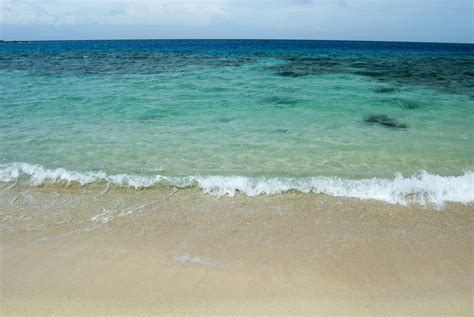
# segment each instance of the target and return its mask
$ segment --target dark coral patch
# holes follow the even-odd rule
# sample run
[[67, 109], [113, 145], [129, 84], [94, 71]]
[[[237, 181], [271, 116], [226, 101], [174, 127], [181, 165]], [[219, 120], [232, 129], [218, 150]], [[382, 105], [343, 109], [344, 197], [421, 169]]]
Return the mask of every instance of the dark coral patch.
[[222, 123], [228, 123], [234, 120], [233, 118], [225, 117], [217, 119], [213, 122]]
[[364, 122], [368, 124], [374, 124], [390, 128], [405, 129], [409, 128], [406, 124], [402, 123], [401, 123], [397, 120], [386, 115], [371, 115], [364, 118]]
[[[469, 96], [473, 95], [474, 77], [474, 60], [473, 56], [456, 55], [404, 54], [381, 57], [377, 55], [367, 54], [341, 54], [309, 55], [286, 55], [275, 56], [287, 62], [272, 65], [267, 68], [274, 74], [282, 77], [295, 78], [306, 76], [317, 76], [331, 74], [350, 74], [364, 76], [388, 84], [414, 86], [424, 86], [452, 93], [465, 94]], [[379, 88], [374, 92], [387, 94], [396, 91], [389, 88]]]
[[156, 114], [146, 114], [148, 115], [144, 115], [139, 118], [139, 121], [144, 122], [148, 121], [152, 121], [159, 120], [165, 118], [165, 116]]
[[375, 89], [375, 92], [380, 94], [384, 94], [393, 93], [398, 91], [398, 89], [393, 87], [379, 87]]
[[422, 104], [418, 102], [409, 100], [402, 100], [401, 105], [401, 106], [403, 109], [412, 110], [420, 108]]
[[308, 75], [308, 74], [304, 72], [294, 71], [282, 71], [277, 73], [277, 75], [284, 77], [290, 77], [295, 78], [304, 76]]
[[285, 105], [289, 105], [291, 106], [299, 102], [298, 100], [287, 97], [271, 96], [273, 97], [266, 98], [261, 101], [262, 104], [268, 104]]

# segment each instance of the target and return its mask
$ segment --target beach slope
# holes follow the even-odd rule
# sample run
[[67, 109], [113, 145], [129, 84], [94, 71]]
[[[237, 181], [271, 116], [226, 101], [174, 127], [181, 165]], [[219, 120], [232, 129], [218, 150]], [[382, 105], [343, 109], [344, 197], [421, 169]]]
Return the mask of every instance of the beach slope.
[[152, 189], [148, 190], [82, 188], [16, 187], [0, 190], [1, 240], [0, 273], [1, 315], [85, 315], [124, 314], [143, 315], [162, 314], [425, 314], [472, 315], [473, 277], [473, 205], [447, 204], [441, 212], [429, 206], [414, 205], [407, 207], [379, 202], [330, 197], [323, 195], [290, 193], [273, 196], [219, 198], [203, 194], [197, 190]]

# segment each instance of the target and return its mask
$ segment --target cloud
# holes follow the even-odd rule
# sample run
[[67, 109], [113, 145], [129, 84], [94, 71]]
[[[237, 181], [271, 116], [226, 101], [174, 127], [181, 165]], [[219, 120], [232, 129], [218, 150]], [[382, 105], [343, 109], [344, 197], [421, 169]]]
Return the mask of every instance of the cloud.
[[[214, 38], [218, 37], [265, 38], [365, 39], [384, 40], [473, 41], [473, 20], [472, 0], [382, 0], [126, 0], [3, 0], [2, 25], [7, 38], [11, 34], [27, 34], [29, 38], [34, 38], [38, 30], [56, 29], [54, 37], [67, 38], [68, 33], [78, 37], [113, 37], [113, 28], [117, 28], [117, 37], [121, 37], [125, 29], [135, 30], [136, 35], [129, 35], [141, 38], [145, 32], [151, 37], [187, 37]], [[108, 33], [99, 33], [106, 28]], [[139, 26], [143, 26], [142, 33]], [[97, 32], [93, 32], [95, 26]]]
[[64, 1], [52, 0], [4, 0], [3, 23], [13, 25], [39, 25], [102, 24], [141, 24], [145, 25], [152, 24], [162, 25], [184, 23], [194, 25], [206, 24], [214, 17], [218, 16], [225, 17], [226, 13], [225, 8], [228, 1], [202, 1], [192, 0], [182, 1], [160, 0], [104, 0], [100, 1], [84, 0], [68, 0]]
[[313, 0], [291, 0], [290, 3], [293, 4], [302, 5], [306, 5], [313, 4]]

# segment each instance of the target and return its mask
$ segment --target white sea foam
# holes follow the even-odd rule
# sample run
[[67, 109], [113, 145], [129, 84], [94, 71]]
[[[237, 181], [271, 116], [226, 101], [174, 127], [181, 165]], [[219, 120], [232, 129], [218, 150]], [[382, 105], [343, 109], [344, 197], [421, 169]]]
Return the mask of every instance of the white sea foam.
[[95, 223], [103, 224], [107, 224], [110, 221], [118, 217], [124, 217], [132, 214], [137, 211], [140, 212], [144, 211], [145, 205], [140, 205], [138, 206], [130, 207], [123, 210], [111, 210], [103, 208], [96, 214], [92, 216], [90, 220]]
[[177, 262], [183, 264], [188, 263], [195, 264], [199, 264], [207, 266], [217, 266], [219, 265], [215, 262], [207, 258], [192, 256], [190, 254], [186, 253], [185, 254], [177, 255], [173, 255], [173, 259]]
[[181, 253], [171, 252], [170, 255], [174, 261], [183, 264], [196, 264], [204, 266], [216, 267], [225, 268], [241, 268], [246, 267], [241, 261], [229, 263], [225, 263], [218, 261], [213, 260], [207, 257], [193, 256], [187, 252]]
[[35, 186], [47, 183], [77, 183], [85, 185], [97, 182], [104, 182], [124, 187], [143, 188], [151, 187], [161, 184], [181, 188], [197, 186], [205, 193], [220, 196], [235, 196], [238, 192], [251, 196], [279, 194], [290, 191], [298, 191], [304, 193], [320, 193], [334, 196], [364, 199], [373, 199], [395, 204], [406, 205], [410, 203], [426, 204], [430, 203], [440, 209], [445, 202], [458, 202], [466, 204], [474, 201], [474, 175], [473, 171], [466, 171], [462, 176], [444, 176], [434, 175], [424, 171], [409, 177], [404, 177], [400, 174], [395, 175], [392, 179], [384, 179], [378, 178], [354, 180], [331, 177], [315, 177], [297, 178], [222, 176], [203, 176], [169, 177], [160, 175], [150, 176], [144, 176], [123, 174], [109, 175], [103, 172], [81, 172], [69, 171], [61, 168], [55, 169], [47, 169], [39, 165], [34, 165], [26, 163], [14, 163], [0, 166], [0, 182], [16, 182], [23, 180]]

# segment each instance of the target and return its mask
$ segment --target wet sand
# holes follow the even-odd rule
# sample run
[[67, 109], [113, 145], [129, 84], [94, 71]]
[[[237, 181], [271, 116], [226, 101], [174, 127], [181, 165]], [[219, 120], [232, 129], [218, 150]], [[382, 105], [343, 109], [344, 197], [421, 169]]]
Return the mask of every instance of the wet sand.
[[146, 190], [92, 188], [28, 187], [16, 187], [0, 189], [0, 234], [1, 244], [0, 265], [1, 315], [77, 315], [131, 314], [138, 315], [163, 314], [337, 314], [433, 314], [472, 315], [474, 275], [473, 256], [473, 205], [447, 204], [442, 211], [417, 205], [406, 207], [379, 202], [337, 198], [322, 195], [290, 193], [274, 196], [219, 198], [203, 194], [197, 190], [150, 189]]

